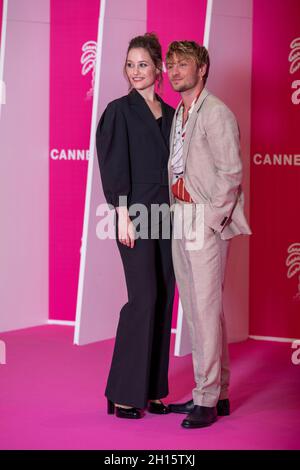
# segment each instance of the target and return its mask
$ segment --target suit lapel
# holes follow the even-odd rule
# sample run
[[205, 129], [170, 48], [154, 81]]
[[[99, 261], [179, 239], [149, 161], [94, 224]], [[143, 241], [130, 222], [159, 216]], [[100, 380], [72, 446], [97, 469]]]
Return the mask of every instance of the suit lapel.
[[[184, 170], [185, 166], [189, 147], [193, 131], [197, 120], [198, 114], [204, 101], [209, 94], [208, 90], [205, 87], [200, 94], [198, 99], [195, 105], [195, 107], [189, 119], [183, 147], [183, 158]], [[171, 186], [172, 177], [171, 162], [175, 135], [174, 135], [176, 124], [176, 116], [179, 109], [182, 103], [182, 99], [178, 105], [175, 112], [172, 124], [170, 136], [170, 152], [168, 164], [169, 176], [169, 183]]]
[[185, 167], [189, 147], [194, 128], [197, 120], [198, 114], [201, 108], [204, 101], [209, 94], [208, 90], [204, 88], [200, 94], [200, 95], [195, 105], [195, 107], [190, 117], [188, 122], [186, 134], [184, 139], [183, 152], [183, 157], [184, 169]]
[[169, 183], [169, 187], [171, 187], [172, 179], [172, 174], [171, 165], [173, 150], [175, 133], [176, 121], [176, 116], [179, 109], [182, 103], [182, 101], [181, 99], [177, 106], [173, 119], [170, 133], [169, 146], [170, 150], [169, 154], [168, 167]]
[[177, 106], [173, 119], [170, 133], [170, 137], [169, 142], [170, 151], [171, 153], [173, 148], [174, 142], [174, 136], [176, 120], [176, 116], [179, 109], [181, 105], [182, 101], [182, 99]]
[[132, 90], [129, 95], [129, 100], [130, 104], [134, 109], [135, 111], [143, 121], [148, 126], [149, 130], [157, 136], [157, 138], [161, 140], [164, 146], [168, 149], [166, 140], [167, 118], [166, 108], [164, 103], [162, 99], [157, 95], [157, 97], [161, 103], [162, 111], [162, 132], [152, 112], [143, 97], [136, 90]]

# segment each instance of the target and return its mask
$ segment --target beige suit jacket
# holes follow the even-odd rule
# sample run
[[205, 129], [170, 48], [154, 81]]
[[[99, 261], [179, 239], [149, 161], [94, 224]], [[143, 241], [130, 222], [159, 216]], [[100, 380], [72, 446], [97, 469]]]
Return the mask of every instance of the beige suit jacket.
[[[221, 239], [229, 239], [240, 234], [251, 234], [250, 228], [245, 217], [243, 207], [243, 193], [241, 188], [242, 174], [242, 166], [240, 154], [239, 130], [235, 116], [223, 102], [211, 94], [204, 88], [199, 97], [192, 113], [189, 118], [183, 149], [184, 171], [184, 178], [186, 187], [195, 203], [204, 203], [204, 223], [220, 233]], [[169, 190], [171, 206], [175, 201], [171, 190], [172, 178], [172, 171], [171, 164], [176, 116], [175, 113], [170, 136], [170, 156], [168, 165], [169, 179]]]

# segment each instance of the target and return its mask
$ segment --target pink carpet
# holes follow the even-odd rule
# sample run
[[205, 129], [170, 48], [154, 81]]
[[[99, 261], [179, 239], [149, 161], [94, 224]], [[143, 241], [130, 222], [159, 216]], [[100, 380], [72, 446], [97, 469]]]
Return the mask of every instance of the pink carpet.
[[[231, 394], [232, 416], [220, 418], [212, 427], [187, 431], [179, 426], [184, 416], [171, 414], [166, 416], [147, 415], [143, 420], [122, 420], [106, 414], [106, 403], [103, 394], [113, 346], [112, 340], [80, 347], [73, 345], [73, 327], [50, 325], [0, 334], [0, 339], [5, 341], [7, 353], [5, 365], [0, 365], [0, 449], [9, 449], [183, 449], [300, 449], [300, 367], [291, 362], [291, 344], [249, 340], [245, 342], [230, 345], [232, 371]], [[193, 384], [191, 357], [177, 358], [172, 356], [170, 363], [170, 394], [165, 403], [189, 399]]]

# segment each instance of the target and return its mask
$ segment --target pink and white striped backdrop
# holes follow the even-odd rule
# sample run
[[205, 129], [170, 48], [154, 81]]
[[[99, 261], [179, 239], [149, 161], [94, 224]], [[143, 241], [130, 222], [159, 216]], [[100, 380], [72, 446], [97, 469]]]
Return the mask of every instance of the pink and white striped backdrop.
[[92, 104], [92, 97], [91, 93], [95, 52], [100, 4], [100, 0], [90, 0], [86, 3], [79, 0], [51, 0], [50, 61], [50, 166], [49, 171], [50, 177], [49, 238], [50, 244], [49, 267], [49, 319], [74, 320], [75, 316], [84, 207], [88, 158], [87, 153], [89, 145]]
[[[85, 153], [89, 145], [92, 100], [89, 93], [92, 85], [92, 69], [83, 76], [81, 59], [93, 54], [92, 44], [85, 44], [91, 41], [95, 41], [97, 37], [97, 29], [100, 4], [99, 0], [94, 0], [84, 3], [79, 0], [65, 1], [51, 0], [50, 95], [50, 231], [49, 288], [50, 294], [49, 319], [74, 320], [75, 316], [80, 256], [80, 250], [84, 208], [87, 170], [87, 163]], [[159, 36], [165, 53], [170, 41], [180, 38], [187, 38], [202, 42], [203, 38], [206, 9], [206, 0], [186, 0], [184, 9], [171, 6], [169, 0], [148, 0], [147, 19], [147, 30], [156, 32]], [[171, 90], [166, 77], [163, 98], [175, 107], [180, 97]], [[82, 48], [84, 44], [91, 47], [84, 55]], [[123, 80], [121, 71], [116, 80]], [[177, 299], [173, 309], [177, 311]], [[82, 155], [77, 155], [79, 149]], [[85, 62], [86, 68], [90, 65]]]
[[300, 198], [299, 194], [300, 178], [300, 46], [300, 0], [254, 0], [253, 39], [252, 99], [251, 186], [251, 222], [253, 233], [250, 244], [250, 334], [254, 335], [293, 338], [300, 338]]
[[[298, 0], [274, 0], [271, 8], [269, 0], [254, 0], [253, 33], [252, 129], [251, 182], [251, 225], [254, 233], [251, 239], [251, 313], [250, 333], [257, 335], [300, 337], [299, 297], [300, 293], [299, 265], [299, 198], [297, 194], [299, 183], [299, 141], [298, 134], [300, 89], [299, 52], [299, 25], [300, 5]], [[74, 320], [75, 316], [81, 241], [87, 170], [87, 152], [89, 141], [92, 101], [89, 94], [92, 84], [93, 43], [96, 39], [100, 2], [96, 0], [83, 3], [78, 0], [51, 0], [50, 103], [50, 298], [49, 315], [51, 319]], [[182, 2], [171, 2], [167, 0], [147, 0], [147, 30], [156, 32], [159, 36], [165, 53], [167, 44], [174, 39], [187, 38], [202, 42], [206, 7], [206, 0], [186, 0], [182, 9]], [[175, 107], [179, 98], [165, 81], [163, 98]], [[291, 162], [282, 166], [270, 159], [273, 154], [287, 154]], [[289, 56], [296, 53], [293, 72]], [[85, 44], [87, 51], [81, 50]]]

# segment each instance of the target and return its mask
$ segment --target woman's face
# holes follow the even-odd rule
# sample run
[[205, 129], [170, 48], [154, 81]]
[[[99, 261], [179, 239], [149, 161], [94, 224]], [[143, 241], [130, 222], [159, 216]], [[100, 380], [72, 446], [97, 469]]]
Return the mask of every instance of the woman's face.
[[147, 50], [142, 48], [134, 48], [129, 51], [126, 62], [126, 73], [132, 87], [138, 90], [143, 90], [155, 84], [158, 72]]

